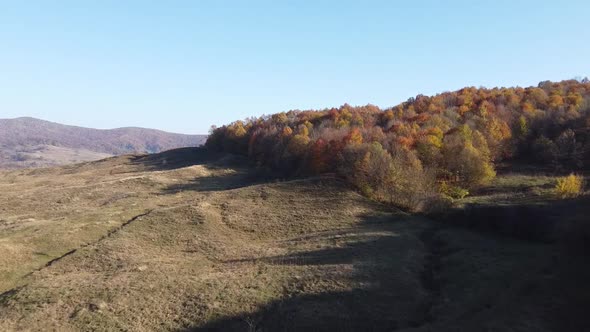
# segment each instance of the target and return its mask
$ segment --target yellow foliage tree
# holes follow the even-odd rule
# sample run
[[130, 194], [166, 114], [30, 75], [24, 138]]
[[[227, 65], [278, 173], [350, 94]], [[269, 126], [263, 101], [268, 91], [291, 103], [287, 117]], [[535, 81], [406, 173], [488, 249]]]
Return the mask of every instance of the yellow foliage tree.
[[309, 137], [298, 134], [293, 136], [289, 142], [288, 147], [288, 151], [292, 156], [296, 156], [299, 157], [304, 155], [307, 149], [307, 145], [308, 145], [310, 141]]
[[287, 126], [283, 128], [282, 135], [283, 138], [288, 137], [292, 135], [293, 131], [289, 126]]
[[557, 181], [555, 188], [557, 195], [562, 198], [568, 198], [575, 197], [579, 196], [582, 192], [583, 186], [583, 177], [573, 174], [568, 175], [570, 176], [559, 178]]
[[457, 177], [458, 182], [469, 188], [477, 187], [488, 184], [496, 175], [490, 157], [490, 153], [483, 135], [477, 131], [474, 131], [464, 124], [457, 132], [445, 137], [443, 148], [443, 156], [446, 169]]

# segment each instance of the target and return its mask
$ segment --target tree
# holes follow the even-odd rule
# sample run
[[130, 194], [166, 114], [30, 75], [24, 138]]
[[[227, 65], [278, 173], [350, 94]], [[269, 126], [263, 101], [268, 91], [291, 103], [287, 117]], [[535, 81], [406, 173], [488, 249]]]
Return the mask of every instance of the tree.
[[521, 115], [518, 120], [517, 128], [518, 132], [518, 137], [519, 137], [523, 138], [527, 136], [529, 132], [529, 128], [527, 118], [522, 115]]
[[288, 118], [286, 114], [287, 113], [282, 112], [281, 113], [273, 114], [271, 118], [274, 123], [279, 124], [284, 124], [288, 123]]
[[553, 109], [558, 109], [564, 105], [564, 101], [563, 97], [556, 92], [554, 93], [552, 93], [549, 98], [549, 107]]
[[330, 170], [329, 154], [328, 145], [324, 140], [320, 138], [313, 143], [310, 151], [309, 164], [309, 169], [312, 173], [316, 174], [320, 174], [326, 172]]
[[[455, 176], [454, 180], [468, 188], [478, 187], [489, 183], [496, 176], [489, 154], [489, 150], [485, 141], [480, 132], [471, 130], [468, 126], [464, 125], [459, 130], [452, 134], [445, 137], [443, 149], [443, 153], [444, 163], [449, 173]], [[474, 142], [478, 147], [474, 147]]]
[[558, 150], [556, 145], [553, 141], [543, 135], [535, 139], [532, 146], [533, 158], [539, 162], [546, 164], [556, 164], [558, 157]]
[[492, 118], [484, 123], [488, 146], [490, 150], [493, 161], [501, 158], [501, 157], [510, 155], [509, 150], [509, 141], [512, 136], [512, 133], [509, 126], [504, 120], [497, 118]]
[[575, 110], [579, 109], [580, 108], [582, 104], [584, 99], [580, 93], [574, 93], [572, 92], [567, 95], [567, 104]]
[[281, 133], [282, 138], [286, 138], [290, 137], [293, 133], [293, 131], [290, 126], [285, 126], [282, 131], [282, 135]]
[[360, 144], [363, 142], [363, 138], [359, 128], [355, 127], [351, 129], [349, 133], [344, 139], [345, 144]]
[[299, 157], [299, 158], [303, 156], [306, 152], [307, 151], [307, 147], [310, 141], [309, 137], [299, 134], [293, 136], [290, 140], [288, 144], [287, 150], [290, 155], [290, 156]]
[[577, 141], [575, 132], [571, 129], [567, 129], [559, 135], [556, 141], [557, 155], [558, 159], [562, 165], [569, 169], [578, 168], [582, 166], [582, 150], [580, 145]]
[[442, 156], [441, 151], [442, 145], [443, 133], [441, 129], [437, 127], [429, 129], [426, 135], [421, 136], [418, 140], [416, 147], [416, 151], [417, 151], [421, 161], [425, 164], [433, 166], [438, 166], [441, 160]]

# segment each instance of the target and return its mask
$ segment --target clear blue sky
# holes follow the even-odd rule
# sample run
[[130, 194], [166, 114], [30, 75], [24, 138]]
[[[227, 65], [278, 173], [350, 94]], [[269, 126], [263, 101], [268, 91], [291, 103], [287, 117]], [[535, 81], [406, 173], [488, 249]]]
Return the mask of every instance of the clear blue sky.
[[590, 75], [590, 1], [320, 1], [46, 1], [0, 1], [0, 118], [31, 116], [63, 123], [102, 128], [141, 126], [186, 133], [206, 133], [211, 124], [221, 125], [237, 119], [289, 110], [338, 106], [346, 102], [354, 105], [375, 104], [382, 107], [392, 106], [417, 94], [432, 94], [468, 86], [533, 86], [542, 80], [558, 80]]

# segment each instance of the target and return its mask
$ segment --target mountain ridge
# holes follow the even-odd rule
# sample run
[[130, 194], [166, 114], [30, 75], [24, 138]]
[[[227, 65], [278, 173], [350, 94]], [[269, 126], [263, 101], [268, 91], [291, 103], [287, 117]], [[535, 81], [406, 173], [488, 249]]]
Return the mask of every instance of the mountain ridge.
[[99, 129], [68, 125], [53, 122], [30, 117], [21, 117], [10, 119], [0, 119], [0, 168], [18, 168], [52, 166], [99, 159], [110, 156], [132, 153], [155, 153], [179, 147], [189, 147], [203, 145], [207, 135], [192, 135], [173, 133], [155, 129], [136, 127], [125, 127], [109, 129]]

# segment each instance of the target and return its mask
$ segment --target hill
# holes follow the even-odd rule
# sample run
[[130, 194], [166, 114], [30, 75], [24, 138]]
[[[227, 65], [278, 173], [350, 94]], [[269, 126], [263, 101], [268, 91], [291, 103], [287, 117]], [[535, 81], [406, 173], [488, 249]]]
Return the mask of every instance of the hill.
[[64, 125], [47, 121], [31, 118], [18, 118], [14, 119], [0, 119], [0, 168], [15, 168], [60, 165], [92, 160], [102, 159], [108, 156], [132, 153], [154, 153], [174, 148], [202, 145], [207, 137], [203, 135], [187, 135], [170, 133], [152, 129], [136, 128], [123, 128], [103, 130]]
[[459, 228], [409, 214], [367, 199], [338, 178], [323, 176], [279, 182], [267, 182], [240, 157], [191, 148], [149, 155], [128, 155], [63, 167], [0, 172], [0, 331], [152, 330], [165, 331], [304, 331], [395, 331], [581, 331], [590, 326], [586, 312], [589, 297], [587, 283], [590, 274], [583, 257], [566, 254], [559, 244], [528, 242]]
[[423, 211], [433, 206], [441, 206], [490, 184], [496, 175], [497, 167], [504, 162], [526, 163], [555, 173], [584, 172], [590, 169], [590, 82], [585, 79], [556, 82], [542, 81], [537, 87], [489, 88], [468, 87], [457, 91], [430, 96], [418, 95], [395, 107], [381, 109], [373, 105], [354, 107], [346, 104], [338, 108], [302, 111], [296, 110], [240, 121], [215, 129], [208, 138], [207, 145], [211, 149], [245, 155], [256, 163], [281, 172], [288, 176], [333, 173], [339, 174], [370, 198], [415, 211]]

